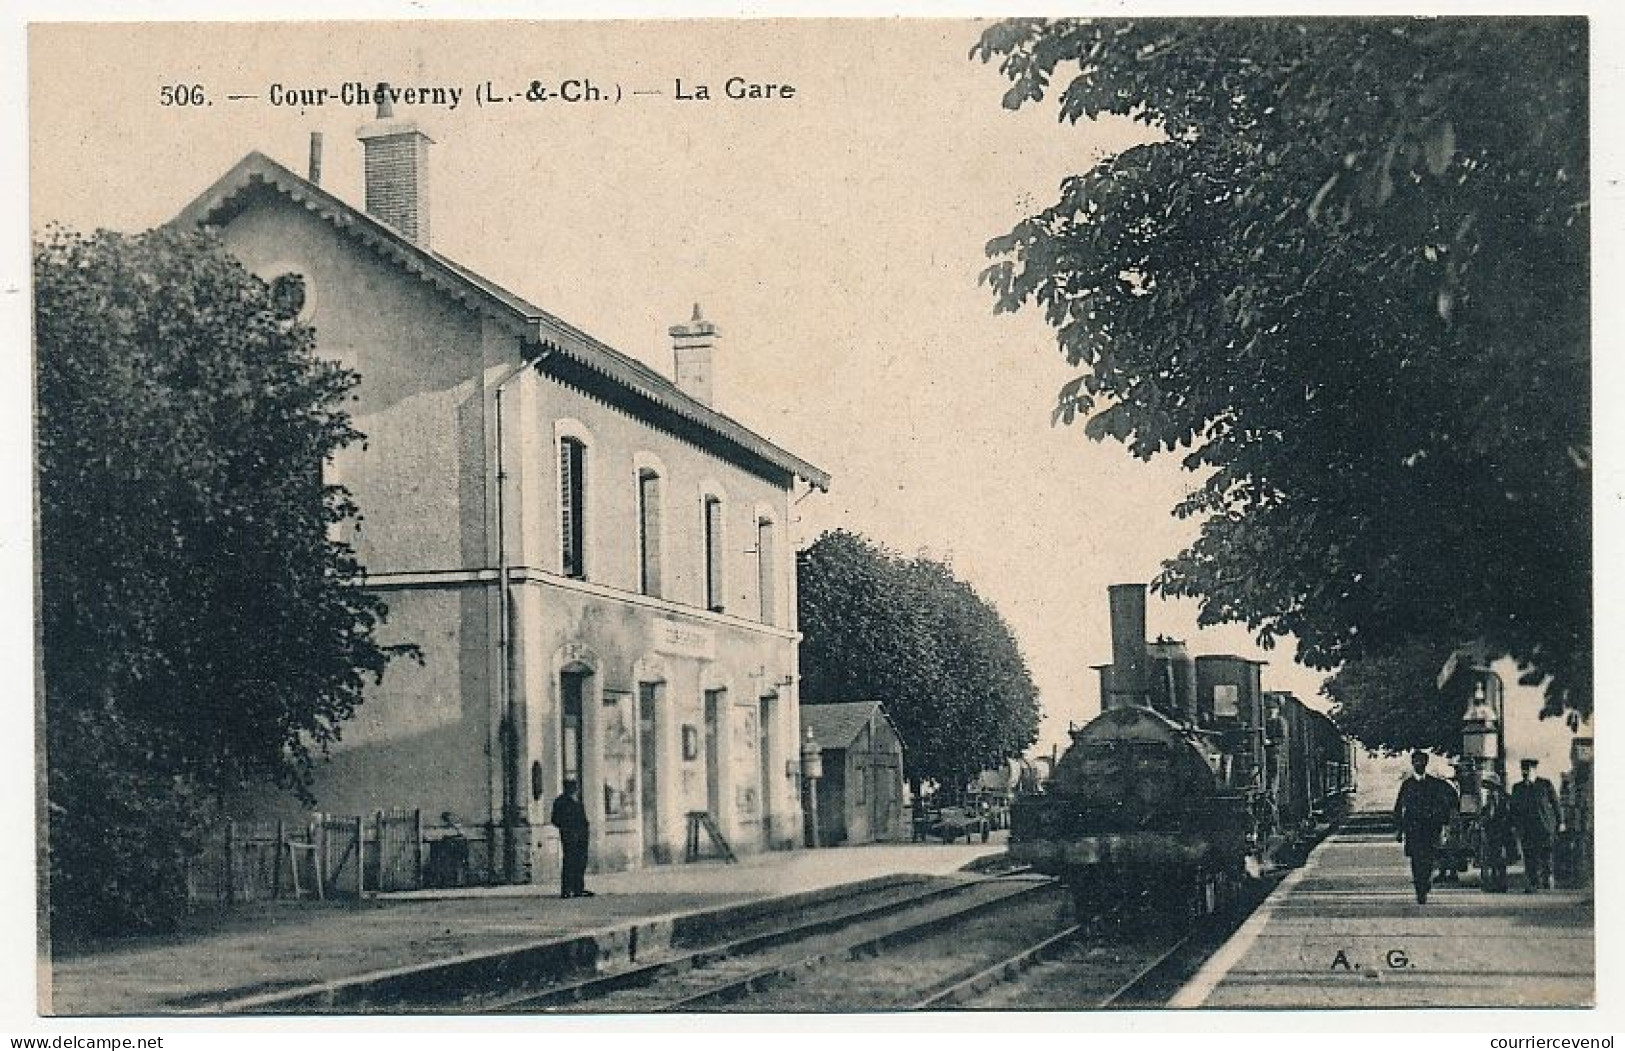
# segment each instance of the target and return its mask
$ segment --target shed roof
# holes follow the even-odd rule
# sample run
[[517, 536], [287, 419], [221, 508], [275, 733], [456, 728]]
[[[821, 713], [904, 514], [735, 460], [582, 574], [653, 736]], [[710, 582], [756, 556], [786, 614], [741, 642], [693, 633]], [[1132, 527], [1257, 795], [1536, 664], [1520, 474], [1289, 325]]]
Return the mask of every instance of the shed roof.
[[388, 260], [438, 288], [471, 309], [511, 325], [526, 345], [558, 352], [656, 410], [656, 417], [675, 417], [682, 436], [717, 442], [827, 491], [830, 475], [684, 392], [674, 382], [638, 360], [615, 349], [443, 255], [425, 247], [256, 150], [248, 154], [181, 211], [173, 223], [182, 226], [225, 224], [251, 204], [257, 192], [272, 191], [303, 207]]
[[804, 704], [799, 708], [803, 732], [810, 727], [817, 742], [825, 749], [844, 749], [850, 746], [860, 732], [876, 717], [884, 721], [896, 732], [880, 701], [859, 701], [831, 703]]

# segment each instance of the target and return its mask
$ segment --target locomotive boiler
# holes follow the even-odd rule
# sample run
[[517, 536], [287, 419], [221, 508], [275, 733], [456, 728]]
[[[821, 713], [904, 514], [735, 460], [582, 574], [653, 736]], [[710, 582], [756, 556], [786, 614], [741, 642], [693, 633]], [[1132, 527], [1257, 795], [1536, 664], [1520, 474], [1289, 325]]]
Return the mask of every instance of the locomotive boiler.
[[1325, 818], [1331, 799], [1353, 788], [1347, 743], [1331, 722], [1287, 694], [1266, 695], [1261, 688], [1261, 662], [1224, 654], [1191, 657], [1183, 643], [1167, 639], [1145, 640], [1145, 584], [1110, 588], [1112, 663], [1099, 666], [1103, 712], [1071, 733], [1071, 745], [1057, 763], [1045, 795], [1017, 798], [1011, 810], [1010, 855], [1062, 880], [1070, 889], [1081, 915], [1112, 901], [1139, 900], [1168, 912], [1210, 913], [1233, 897], [1249, 874], [1256, 874], [1287, 828], [1308, 827]]

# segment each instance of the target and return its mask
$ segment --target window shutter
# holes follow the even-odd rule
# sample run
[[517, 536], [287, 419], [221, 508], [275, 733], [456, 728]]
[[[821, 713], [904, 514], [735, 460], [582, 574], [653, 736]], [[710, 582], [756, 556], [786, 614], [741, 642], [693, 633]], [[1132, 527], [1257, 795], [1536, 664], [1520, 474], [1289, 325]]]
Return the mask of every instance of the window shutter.
[[642, 593], [657, 597], [661, 595], [661, 573], [660, 526], [661, 522], [660, 489], [660, 477], [652, 472], [646, 472], [640, 475], [640, 538], [642, 585]]
[[722, 565], [722, 502], [714, 497], [707, 497], [704, 506], [707, 608], [720, 613], [724, 608]]
[[757, 551], [758, 557], [760, 609], [760, 619], [762, 623], [771, 624], [775, 622], [776, 612], [776, 591], [775, 587], [776, 559], [773, 524], [770, 520], [764, 519], [758, 521]]
[[576, 440], [567, 438], [560, 442], [560, 490], [561, 564], [564, 575], [584, 578], [584, 445]]
[[570, 440], [560, 442], [559, 472], [560, 490], [559, 501], [560, 511], [561, 567], [564, 575], [574, 575], [575, 554], [572, 542], [574, 530], [574, 510], [571, 501], [573, 471]]

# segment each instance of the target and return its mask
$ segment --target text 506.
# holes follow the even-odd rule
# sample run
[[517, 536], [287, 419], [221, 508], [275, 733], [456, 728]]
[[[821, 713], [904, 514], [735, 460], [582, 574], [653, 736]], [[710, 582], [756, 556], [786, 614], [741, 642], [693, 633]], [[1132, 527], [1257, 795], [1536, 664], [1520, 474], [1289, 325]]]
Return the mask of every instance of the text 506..
[[178, 83], [161, 86], [159, 90], [159, 101], [161, 106], [170, 107], [205, 106], [210, 104], [204, 85]]

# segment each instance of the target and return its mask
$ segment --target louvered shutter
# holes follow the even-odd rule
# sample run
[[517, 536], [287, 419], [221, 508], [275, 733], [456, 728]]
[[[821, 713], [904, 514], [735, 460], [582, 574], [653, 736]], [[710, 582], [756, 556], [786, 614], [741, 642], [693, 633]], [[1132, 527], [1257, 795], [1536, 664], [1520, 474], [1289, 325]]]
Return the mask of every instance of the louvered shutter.
[[661, 569], [660, 530], [661, 516], [659, 476], [651, 472], [640, 474], [640, 540], [642, 583], [642, 593], [657, 597], [661, 595]]
[[776, 608], [776, 593], [775, 584], [776, 562], [773, 523], [765, 518], [758, 522], [757, 552], [758, 558], [760, 609], [760, 619], [762, 623], [771, 624], [775, 622]]
[[707, 497], [704, 507], [707, 607], [711, 611], [721, 612], [724, 608], [722, 562], [722, 502], [714, 497]]
[[560, 442], [560, 489], [561, 564], [564, 575], [580, 578], [584, 576], [584, 446], [578, 440], [566, 439]]

